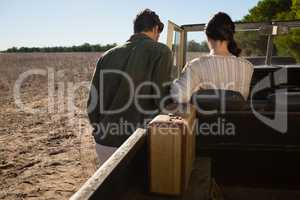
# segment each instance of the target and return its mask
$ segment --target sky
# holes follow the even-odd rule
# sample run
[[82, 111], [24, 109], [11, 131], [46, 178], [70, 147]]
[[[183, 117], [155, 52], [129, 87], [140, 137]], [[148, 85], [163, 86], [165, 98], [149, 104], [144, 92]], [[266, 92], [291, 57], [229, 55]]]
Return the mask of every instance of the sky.
[[[28, 47], [65, 46], [79, 45], [87, 42], [91, 44], [101, 44], [116, 43], [120, 44], [128, 39], [133, 32], [133, 20], [137, 13], [146, 8], [154, 10], [165, 24], [170, 20], [179, 25], [185, 24], [202, 23], [206, 23], [211, 16], [218, 11], [222, 11], [227, 13], [235, 20], [239, 20], [248, 13], [249, 9], [256, 5], [259, 0], [178, 0], [174, 1], [152, 0], [129, 0], [117, 1], [109, 0], [107, 1], [101, 0], [11, 0], [0, 0], [0, 51], [14, 46], [19, 47], [24, 46]], [[166, 43], [166, 31], [164, 31], [161, 36], [160, 42]]]

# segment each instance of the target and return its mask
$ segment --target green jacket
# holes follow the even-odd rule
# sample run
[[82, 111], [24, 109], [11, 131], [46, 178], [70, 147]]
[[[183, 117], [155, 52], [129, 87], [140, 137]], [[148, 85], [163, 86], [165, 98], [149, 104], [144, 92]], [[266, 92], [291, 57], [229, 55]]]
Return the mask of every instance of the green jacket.
[[[169, 48], [165, 45], [154, 41], [144, 34], [135, 34], [125, 44], [112, 49], [107, 52], [99, 59], [93, 76], [90, 93], [88, 101], [88, 114], [90, 122], [94, 127], [93, 135], [97, 143], [108, 146], [118, 147], [134, 132], [136, 128], [144, 127], [145, 123], [145, 119], [149, 120], [159, 113], [159, 107], [161, 100], [169, 94], [169, 87], [163, 85], [171, 82], [172, 54]], [[156, 90], [152, 85], [145, 83], [149, 81], [157, 85]], [[139, 95], [153, 95], [146, 98]], [[125, 108], [117, 112], [113, 112], [121, 108]], [[132, 80], [130, 85], [129, 79]]]

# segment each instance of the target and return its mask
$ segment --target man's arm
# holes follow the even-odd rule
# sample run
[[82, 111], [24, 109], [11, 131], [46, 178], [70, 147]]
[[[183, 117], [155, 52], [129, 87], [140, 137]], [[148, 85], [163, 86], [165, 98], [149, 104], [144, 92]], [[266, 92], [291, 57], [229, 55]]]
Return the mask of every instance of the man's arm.
[[97, 63], [93, 76], [91, 83], [88, 100], [87, 103], [87, 109], [89, 120], [92, 125], [98, 124], [100, 119], [99, 102], [99, 92], [100, 84], [99, 86], [100, 80], [100, 72], [102, 59], [101, 57]]
[[171, 78], [172, 62], [172, 53], [167, 46], [161, 53], [156, 63], [155, 62], [155, 67], [153, 75], [153, 80], [156, 85], [159, 89], [161, 93], [161, 95], [159, 99], [155, 99], [155, 104], [156, 104], [158, 108], [160, 105], [161, 100], [162, 100], [170, 94], [170, 84], [172, 80]]

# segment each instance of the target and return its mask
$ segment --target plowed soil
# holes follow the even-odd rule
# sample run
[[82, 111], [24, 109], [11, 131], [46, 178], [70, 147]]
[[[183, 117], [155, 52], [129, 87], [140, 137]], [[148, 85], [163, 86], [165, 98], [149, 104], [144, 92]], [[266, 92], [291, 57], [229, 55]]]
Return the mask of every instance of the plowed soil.
[[[85, 110], [87, 91], [86, 87], [81, 87], [74, 92], [74, 98], [70, 94], [69, 90], [73, 88], [75, 84], [86, 83], [90, 81], [95, 65], [101, 53], [30, 53], [26, 54], [0, 54], [0, 174], [0, 199], [68, 199], [86, 180], [96, 169], [96, 159], [94, 149], [94, 142], [90, 133], [90, 129]], [[25, 108], [16, 105], [16, 83], [25, 71], [32, 74], [32, 70], [39, 70], [45, 74], [28, 76], [22, 83], [20, 89], [20, 99]], [[74, 104], [78, 109], [74, 111], [68, 107], [73, 98]], [[39, 112], [32, 113], [27, 109], [35, 109]], [[54, 92], [48, 92], [49, 87], [54, 87]]]

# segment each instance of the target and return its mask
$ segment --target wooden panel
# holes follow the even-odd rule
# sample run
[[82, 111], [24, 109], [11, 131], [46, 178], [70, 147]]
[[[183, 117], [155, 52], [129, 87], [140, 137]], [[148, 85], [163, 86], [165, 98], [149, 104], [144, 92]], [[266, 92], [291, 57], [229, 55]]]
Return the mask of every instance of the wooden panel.
[[145, 168], [146, 168], [145, 160], [146, 154], [145, 144], [146, 134], [146, 129], [137, 129], [127, 140], [122, 146], [118, 148], [116, 152], [100, 167], [90, 179], [86, 181], [82, 187], [70, 198], [71, 200], [94, 199], [118, 199], [127, 192], [130, 186], [134, 184], [141, 176], [145, 176], [146, 172]]

